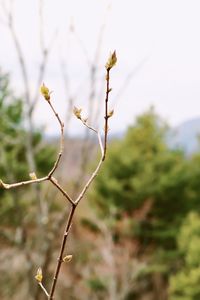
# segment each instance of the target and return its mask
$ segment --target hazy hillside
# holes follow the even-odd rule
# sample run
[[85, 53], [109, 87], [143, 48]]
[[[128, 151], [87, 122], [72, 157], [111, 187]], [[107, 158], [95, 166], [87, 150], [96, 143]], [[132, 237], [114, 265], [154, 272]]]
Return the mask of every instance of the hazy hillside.
[[[200, 149], [198, 141], [198, 135], [200, 135], [200, 117], [188, 120], [182, 123], [176, 127], [171, 129], [167, 138], [169, 145], [173, 148], [183, 148], [186, 153], [190, 154]], [[75, 137], [71, 137], [67, 143], [65, 151], [64, 160], [71, 164], [75, 161], [79, 162], [80, 156], [82, 149], [83, 145], [83, 141], [82, 137], [77, 136]], [[124, 135], [124, 132], [117, 132], [119, 133], [110, 134], [109, 140], [118, 139], [120, 140]], [[46, 138], [48, 142], [55, 144], [58, 143], [58, 136], [47, 136]], [[90, 143], [95, 146], [96, 145], [96, 140], [91, 140]], [[94, 155], [93, 159], [95, 157], [95, 153]], [[96, 149], [96, 147], [93, 148]]]
[[172, 130], [169, 136], [168, 140], [171, 146], [174, 147], [183, 147], [185, 151], [189, 154], [193, 153], [199, 149], [198, 136], [200, 133], [200, 117], [199, 117], [184, 122]]

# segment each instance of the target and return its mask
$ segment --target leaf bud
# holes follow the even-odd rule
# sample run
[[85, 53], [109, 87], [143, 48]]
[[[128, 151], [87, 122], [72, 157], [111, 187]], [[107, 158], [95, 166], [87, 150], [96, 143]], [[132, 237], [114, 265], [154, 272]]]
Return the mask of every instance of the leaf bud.
[[115, 65], [117, 61], [116, 51], [112, 52], [114, 53], [111, 53], [105, 66], [107, 71], [109, 71], [114, 65], [115, 67]]
[[29, 173], [29, 175], [31, 179], [32, 180], [36, 180], [37, 178], [36, 174], [33, 172], [31, 173]]
[[71, 255], [67, 255], [63, 258], [63, 262], [67, 263], [71, 261], [73, 256]]
[[79, 119], [81, 120], [82, 119], [81, 116], [82, 109], [80, 107], [80, 109], [74, 106], [73, 111], [74, 115]]
[[109, 110], [108, 117], [108, 118], [112, 117], [114, 113], [114, 112], [113, 108], [110, 112]]
[[43, 84], [40, 88], [40, 91], [43, 96], [45, 99], [45, 100], [49, 101], [50, 99], [50, 92], [48, 88], [44, 85], [44, 82]]
[[42, 269], [40, 268], [38, 268], [37, 273], [35, 277], [35, 279], [39, 282], [37, 283], [41, 283], [43, 278], [42, 271]]

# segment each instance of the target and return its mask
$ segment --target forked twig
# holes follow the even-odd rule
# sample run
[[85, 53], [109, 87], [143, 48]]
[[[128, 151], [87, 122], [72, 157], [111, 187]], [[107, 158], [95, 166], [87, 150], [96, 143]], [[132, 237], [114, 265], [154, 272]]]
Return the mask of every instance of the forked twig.
[[76, 199], [72, 199], [56, 180], [53, 175], [58, 167], [63, 153], [64, 145], [64, 125], [55, 109], [51, 101], [51, 93], [47, 87], [43, 84], [40, 90], [43, 96], [49, 105], [54, 114], [58, 121], [60, 128], [60, 146], [56, 161], [47, 176], [39, 178], [36, 177], [35, 173], [30, 173], [31, 180], [23, 181], [16, 183], [8, 184], [0, 180], [0, 187], [5, 189], [9, 189], [22, 186], [27, 185], [34, 183], [39, 183], [45, 181], [50, 181], [62, 194], [70, 203], [71, 207], [70, 211], [63, 235], [59, 254], [50, 291], [49, 294], [46, 289], [42, 283], [42, 272], [41, 268], [38, 269], [38, 273], [35, 277], [39, 285], [49, 300], [53, 300], [62, 263], [71, 260], [71, 255], [64, 256], [65, 247], [67, 240], [68, 235], [72, 225], [73, 217], [75, 213], [76, 208], [90, 186], [94, 179], [97, 175], [106, 156], [107, 145], [108, 127], [108, 119], [113, 115], [113, 111], [109, 112], [108, 107], [108, 102], [109, 94], [111, 90], [109, 86], [110, 76], [110, 70], [115, 64], [117, 60], [115, 51], [110, 56], [106, 64], [106, 83], [105, 111], [104, 120], [104, 145], [102, 142], [100, 132], [91, 126], [87, 124], [87, 120], [82, 118], [81, 113], [81, 109], [74, 108], [74, 113], [76, 116], [83, 124], [85, 126], [96, 134], [98, 138], [99, 145], [101, 152], [101, 156], [96, 168], [86, 183], [79, 195]]

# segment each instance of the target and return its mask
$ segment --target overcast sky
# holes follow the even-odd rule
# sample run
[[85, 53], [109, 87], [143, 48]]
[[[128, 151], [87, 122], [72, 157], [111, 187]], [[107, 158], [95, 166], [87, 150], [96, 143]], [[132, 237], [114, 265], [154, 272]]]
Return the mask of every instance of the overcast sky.
[[[124, 130], [134, 120], [135, 116], [147, 109], [150, 105], [154, 105], [157, 112], [172, 124], [176, 125], [186, 120], [200, 115], [200, 0], [195, 0], [96, 0], [45, 0], [44, 5], [44, 17], [45, 39], [47, 45], [57, 30], [58, 34], [52, 49], [47, 71], [44, 77], [44, 82], [49, 85], [54, 92], [55, 101], [61, 116], [66, 112], [66, 95], [64, 91], [60, 69], [60, 59], [65, 60], [70, 79], [70, 94], [77, 94], [76, 105], [84, 107], [84, 102], [88, 96], [88, 69], [84, 51], [92, 60], [96, 48], [100, 29], [105, 20], [106, 25], [100, 51], [99, 78], [98, 82], [100, 91], [102, 84], [102, 75], [104, 71], [104, 64], [110, 51], [116, 49], [118, 58], [117, 67], [112, 71], [111, 82], [113, 89], [111, 105], [116, 110], [111, 125], [113, 132]], [[35, 86], [40, 58], [38, 0], [14, 0], [14, 18], [16, 31], [20, 41], [29, 71], [31, 90]], [[0, 53], [0, 65], [6, 71], [10, 71], [12, 84], [20, 94], [23, 87], [15, 49], [8, 29], [4, 24], [4, 13], [1, 8], [0, 14], [1, 18], [0, 29], [1, 42]], [[48, 133], [55, 133], [57, 129], [42, 99], [37, 108], [35, 117], [38, 124], [46, 124]], [[125, 80], [134, 70], [134, 75], [116, 100], [115, 99]], [[81, 126], [73, 121], [71, 128], [72, 132], [79, 132]], [[69, 27], [73, 23], [77, 35], [69, 34]], [[80, 48], [80, 42], [83, 46], [84, 50]]]

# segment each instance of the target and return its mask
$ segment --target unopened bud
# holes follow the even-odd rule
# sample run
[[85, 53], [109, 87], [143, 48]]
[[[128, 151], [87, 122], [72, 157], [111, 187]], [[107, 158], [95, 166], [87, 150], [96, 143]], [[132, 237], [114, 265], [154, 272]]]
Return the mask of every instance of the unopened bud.
[[63, 262], [67, 263], [71, 261], [73, 256], [71, 255], [67, 255], [63, 258]]
[[110, 110], [112, 111], [109, 111], [108, 116], [109, 118], [113, 116], [114, 112], [114, 110]]
[[29, 173], [29, 175], [31, 179], [32, 180], [36, 180], [37, 178], [36, 174], [33, 172], [31, 173]]
[[82, 109], [80, 108], [79, 110], [78, 108], [74, 106], [73, 111], [74, 115], [79, 119], [81, 120], [81, 115]]
[[48, 88], [44, 85], [44, 82], [43, 84], [40, 88], [40, 91], [43, 96], [45, 99], [45, 100], [49, 101], [50, 99], [50, 92]]
[[114, 53], [111, 53], [105, 66], [107, 70], [110, 70], [114, 65], [115, 67], [115, 65], [117, 61], [116, 51], [112, 52]]
[[40, 268], [38, 268], [37, 273], [35, 277], [35, 279], [39, 282], [37, 283], [41, 283], [43, 278], [42, 271], [42, 269]]

